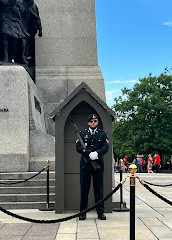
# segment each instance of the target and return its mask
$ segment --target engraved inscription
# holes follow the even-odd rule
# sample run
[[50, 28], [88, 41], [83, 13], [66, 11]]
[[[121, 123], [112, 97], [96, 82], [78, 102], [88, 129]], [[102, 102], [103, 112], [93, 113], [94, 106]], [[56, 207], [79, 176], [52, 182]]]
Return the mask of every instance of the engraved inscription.
[[40, 113], [41, 115], [41, 107], [40, 103], [36, 97], [34, 96], [35, 105], [35, 109], [37, 109]]
[[7, 108], [0, 108], [0, 112], [9, 112], [9, 109]]

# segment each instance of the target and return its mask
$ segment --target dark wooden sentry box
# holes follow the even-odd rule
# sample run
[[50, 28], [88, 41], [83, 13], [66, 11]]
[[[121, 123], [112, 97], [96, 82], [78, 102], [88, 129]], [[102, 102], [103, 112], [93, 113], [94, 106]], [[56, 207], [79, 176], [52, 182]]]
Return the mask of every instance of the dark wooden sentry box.
[[[66, 210], [79, 210], [80, 202], [80, 173], [79, 168], [80, 158], [80, 154], [77, 153], [75, 147], [75, 142], [77, 138], [74, 128], [70, 121], [69, 116], [70, 115], [76, 124], [79, 130], [84, 130], [87, 126], [87, 116], [91, 113], [96, 113], [99, 118], [99, 128], [105, 130], [108, 135], [110, 143], [110, 148], [108, 152], [104, 158], [105, 165], [104, 176], [104, 196], [105, 196], [112, 191], [112, 122], [115, 117], [115, 113], [108, 107], [106, 103], [99, 98], [90, 88], [88, 85], [83, 82], [80, 86], [75, 89], [65, 100], [65, 101], [56, 108], [52, 113], [50, 117], [55, 120], [55, 167], [55, 195], [56, 193], [55, 202], [55, 209], [56, 213], [62, 213]], [[111, 198], [105, 202], [105, 212], [112, 212], [112, 198]], [[92, 189], [91, 188], [89, 199], [89, 207], [94, 203], [94, 198]]]

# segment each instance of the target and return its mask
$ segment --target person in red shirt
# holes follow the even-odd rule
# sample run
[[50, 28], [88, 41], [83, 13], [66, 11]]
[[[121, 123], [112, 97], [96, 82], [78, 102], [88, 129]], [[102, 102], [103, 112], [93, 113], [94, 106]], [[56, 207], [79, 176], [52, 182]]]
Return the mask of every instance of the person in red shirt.
[[147, 169], [148, 169], [148, 173], [154, 173], [152, 170], [153, 160], [151, 156], [151, 154], [147, 155], [149, 156], [148, 160], [148, 164]]
[[143, 171], [146, 170], [146, 162], [143, 157], [141, 157], [142, 167]]
[[155, 161], [154, 162], [156, 174], [157, 173], [161, 172], [160, 171], [160, 157], [157, 152], [156, 154], [155, 152]]
[[128, 171], [128, 161], [127, 157], [129, 156], [126, 155], [123, 159], [125, 168], [126, 170], [127, 173]]

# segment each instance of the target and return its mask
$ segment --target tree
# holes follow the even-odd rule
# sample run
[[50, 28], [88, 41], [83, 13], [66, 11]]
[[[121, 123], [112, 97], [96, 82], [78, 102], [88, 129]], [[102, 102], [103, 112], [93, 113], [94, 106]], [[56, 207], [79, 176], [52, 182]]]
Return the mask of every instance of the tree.
[[133, 150], [137, 153], [152, 153], [158, 151], [160, 155], [167, 153], [172, 153], [172, 76], [169, 76], [162, 74], [158, 77], [154, 77], [150, 74], [148, 78], [139, 79], [139, 83], [135, 84], [132, 90], [124, 88], [122, 91], [124, 97], [115, 98], [115, 103], [113, 107], [117, 114], [117, 122], [114, 123], [114, 130], [113, 134], [114, 144], [114, 150], [119, 153], [123, 151], [125, 153], [128, 147]]
[[128, 133], [127, 124], [126, 124], [123, 122], [118, 121], [113, 123], [113, 138], [114, 156], [115, 158], [119, 158], [119, 159], [124, 157], [125, 155], [130, 156], [134, 155], [135, 153], [129, 138], [127, 137], [129, 136]]

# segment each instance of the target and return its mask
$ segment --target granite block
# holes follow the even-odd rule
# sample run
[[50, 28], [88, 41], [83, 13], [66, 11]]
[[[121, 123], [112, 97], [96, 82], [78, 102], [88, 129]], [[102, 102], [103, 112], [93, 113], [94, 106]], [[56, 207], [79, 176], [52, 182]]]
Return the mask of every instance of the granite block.
[[84, 66], [82, 65], [91, 66], [95, 66], [98, 64], [97, 59], [97, 48], [96, 44], [97, 42], [95, 38], [83, 38], [73, 39], [59, 38], [55, 39], [50, 37], [48, 38], [43, 38], [40, 40], [36, 42], [36, 62], [38, 66], [56, 66], [54, 65], [61, 66]]
[[97, 48], [96, 29], [95, 6], [95, 1], [91, 0], [76, 0], [78, 1], [70, 0], [59, 0], [61, 1], [52, 0], [48, 2], [45, 0], [37, 0], [35, 1], [38, 6], [42, 23], [43, 29], [43, 36], [41, 39], [36, 36], [36, 66], [63, 66], [68, 65], [97, 65]]
[[20, 66], [0, 66], [0, 128], [1, 135], [0, 142], [1, 147], [0, 150], [0, 155], [1, 167], [1, 172], [7, 171], [5, 172], [24, 171], [28, 171], [29, 151], [29, 112], [28, 89], [28, 80], [29, 76], [24, 68]]
[[40, 132], [36, 130], [30, 132], [30, 156], [33, 157], [43, 156], [46, 157], [54, 157], [55, 155], [55, 138], [52, 136], [45, 133]]
[[60, 77], [59, 78], [57, 74], [53, 76], [47, 73], [42, 77], [37, 77], [37, 84], [38, 88], [42, 91], [43, 97], [45, 103], [53, 103], [61, 101], [59, 100], [64, 100], [67, 96], [67, 81], [65, 76]]

